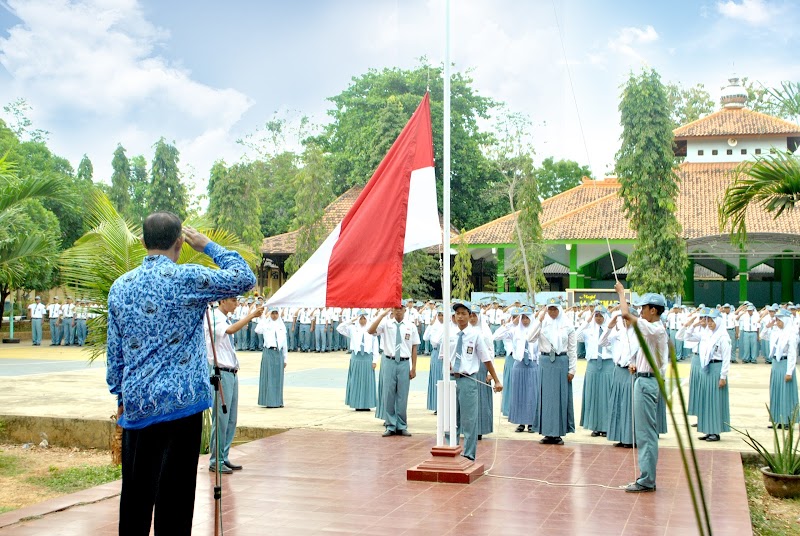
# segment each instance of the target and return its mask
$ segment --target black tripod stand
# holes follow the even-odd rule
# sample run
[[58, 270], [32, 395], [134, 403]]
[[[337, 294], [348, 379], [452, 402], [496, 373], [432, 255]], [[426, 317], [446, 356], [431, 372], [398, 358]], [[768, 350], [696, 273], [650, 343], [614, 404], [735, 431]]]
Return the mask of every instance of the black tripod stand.
[[[217, 536], [223, 532], [222, 527], [221, 513], [222, 505], [222, 484], [220, 468], [220, 464], [223, 463], [220, 457], [220, 419], [215, 417], [214, 421], [215, 431], [214, 435], [215, 439], [215, 445], [209, 445], [210, 450], [216, 453], [215, 457], [215, 483], [214, 490], [215, 512], [215, 519], [214, 534]], [[213, 373], [211, 377], [211, 383], [214, 389], [213, 415], [218, 417], [220, 408], [223, 413], [227, 414], [227, 408], [225, 402], [224, 391], [221, 382], [221, 373], [217, 359], [216, 346], [216, 333], [212, 324], [208, 308], [206, 311], [206, 319], [212, 343], [211, 345], [213, 357]]]

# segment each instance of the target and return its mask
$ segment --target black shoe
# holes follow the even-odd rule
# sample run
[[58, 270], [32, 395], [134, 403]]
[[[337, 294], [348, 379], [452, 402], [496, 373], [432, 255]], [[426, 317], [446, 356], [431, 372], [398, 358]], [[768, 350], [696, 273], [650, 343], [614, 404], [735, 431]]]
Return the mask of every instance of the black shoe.
[[531, 425], [528, 425], [527, 429], [528, 433], [534, 433], [534, 431]]
[[654, 492], [657, 488], [654, 486], [650, 488], [637, 483], [638, 482], [634, 482], [625, 487], [625, 491], [633, 493], [650, 492]]
[[357, 408], [359, 409], [355, 409], [355, 411], [360, 412], [368, 412], [371, 410], [368, 408]]
[[607, 432], [599, 432], [600, 436], [603, 437], [607, 437]]
[[395, 433], [397, 435], [406, 437], [410, 437], [413, 435], [406, 429], [402, 429], [404, 430], [400, 430]]
[[525, 425], [519, 425], [515, 430], [515, 432], [524, 432], [525, 428]]
[[480, 433], [477, 437], [478, 440], [482, 440], [482, 436]]
[[437, 415], [437, 413], [439, 412], [435, 411], [434, 410], [433, 415]]
[[562, 438], [560, 437], [554, 437], [552, 442], [553, 445], [564, 445], [564, 442]]
[[387, 437], [395, 435], [395, 432], [387, 429], [383, 432], [382, 437]]
[[633, 444], [620, 443], [620, 445], [622, 448], [631, 449], [633, 448]]
[[596, 431], [592, 431], [591, 436], [592, 437], [598, 437], [602, 434], [600, 432]]
[[541, 444], [552, 444], [552, 438], [548, 436], [547, 436], [539, 440], [540, 445]]
[[709, 440], [707, 439], [711, 436], [708, 434], [704, 434], [706, 435], [698, 436], [699, 441], [700, 440], [704, 440], [702, 441]]
[[621, 448], [625, 446], [626, 445], [621, 442], [617, 442], [612, 446]]
[[[232, 474], [233, 470], [223, 464], [223, 465], [219, 467], [219, 472], [222, 474]], [[209, 471], [212, 472], [216, 472], [216, 466], [212, 465], [209, 465]]]
[[707, 436], [706, 441], [711, 442], [713, 442], [720, 441], [721, 437], [717, 434], [711, 434]]
[[229, 460], [223, 462], [224, 466], [232, 470], [242, 470], [244, 466], [236, 464], [235, 464], [231, 462]]
[[697, 426], [696, 422], [695, 424], [691, 424], [691, 427], [696, 428]]

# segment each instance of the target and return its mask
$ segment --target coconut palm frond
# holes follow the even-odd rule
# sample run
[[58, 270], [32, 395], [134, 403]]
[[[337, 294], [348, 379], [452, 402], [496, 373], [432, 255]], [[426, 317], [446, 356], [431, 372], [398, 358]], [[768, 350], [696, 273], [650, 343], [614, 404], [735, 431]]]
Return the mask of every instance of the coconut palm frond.
[[69, 188], [68, 182], [58, 176], [28, 177], [20, 178], [16, 173], [16, 166], [6, 160], [7, 154], [0, 159], [0, 213], [5, 211], [29, 199], [57, 199], [62, 200], [72, 198], [73, 194]]
[[[258, 266], [258, 258], [251, 248], [244, 243], [234, 234], [224, 230], [212, 228], [207, 222], [200, 222], [194, 221], [188, 224], [204, 234], [212, 241], [230, 250], [237, 251], [252, 268]], [[178, 262], [179, 264], [190, 263], [198, 264], [209, 267], [214, 267], [216, 266], [210, 258], [202, 253], [196, 251], [186, 244], [184, 244]], [[201, 223], [197, 227], [195, 223]]]
[[746, 242], [747, 235], [746, 222], [747, 209], [752, 204], [759, 204], [776, 219], [786, 211], [794, 209], [800, 202], [800, 161], [790, 153], [778, 151], [778, 153], [757, 157], [755, 161], [744, 163], [737, 168], [735, 180], [726, 190], [719, 212], [721, 230], [730, 229], [732, 242], [742, 245]]

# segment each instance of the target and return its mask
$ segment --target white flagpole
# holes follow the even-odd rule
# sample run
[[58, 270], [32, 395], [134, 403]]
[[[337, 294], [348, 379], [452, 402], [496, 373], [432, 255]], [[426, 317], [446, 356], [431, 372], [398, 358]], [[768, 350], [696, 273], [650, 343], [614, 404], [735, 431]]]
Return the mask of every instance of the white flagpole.
[[450, 202], [451, 148], [450, 125], [451, 121], [450, 28], [450, 0], [445, 0], [444, 86], [443, 95], [443, 231], [444, 252], [443, 267], [443, 298], [444, 320], [441, 354], [443, 360], [442, 373], [443, 387], [439, 392], [440, 396], [438, 405], [440, 417], [437, 421], [437, 445], [444, 445], [444, 428], [446, 418], [449, 435], [449, 446], [455, 446], [458, 440], [455, 427], [455, 409], [450, 401], [454, 399], [454, 383], [450, 379], [450, 342], [451, 306], [450, 228]]

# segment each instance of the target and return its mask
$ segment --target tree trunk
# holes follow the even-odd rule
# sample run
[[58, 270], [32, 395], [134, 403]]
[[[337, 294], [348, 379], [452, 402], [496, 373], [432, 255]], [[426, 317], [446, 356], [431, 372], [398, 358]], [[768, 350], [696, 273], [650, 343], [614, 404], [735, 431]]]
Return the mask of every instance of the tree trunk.
[[11, 291], [7, 285], [3, 285], [5, 286], [0, 286], [0, 332], [2, 329], [5, 307], [5, 304], [8, 296], [10, 295]]

